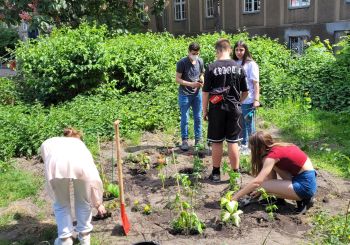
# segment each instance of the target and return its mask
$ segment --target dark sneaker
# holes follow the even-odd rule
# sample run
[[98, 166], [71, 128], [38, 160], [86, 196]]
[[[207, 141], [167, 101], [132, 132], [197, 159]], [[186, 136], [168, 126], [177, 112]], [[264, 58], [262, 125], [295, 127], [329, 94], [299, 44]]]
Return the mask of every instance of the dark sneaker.
[[183, 151], [188, 151], [189, 149], [188, 141], [187, 140], [183, 140], [182, 142], [182, 146], [181, 144], [180, 149]]
[[220, 182], [221, 178], [220, 179], [220, 174], [213, 174], [213, 173], [209, 176], [209, 180], [210, 180], [215, 183], [216, 183]]
[[299, 214], [304, 214], [302, 215], [306, 214], [306, 212], [309, 208], [313, 206], [313, 199], [309, 198], [308, 199], [304, 199], [300, 201], [296, 201], [297, 205], [297, 209], [296, 207], [295, 212]]

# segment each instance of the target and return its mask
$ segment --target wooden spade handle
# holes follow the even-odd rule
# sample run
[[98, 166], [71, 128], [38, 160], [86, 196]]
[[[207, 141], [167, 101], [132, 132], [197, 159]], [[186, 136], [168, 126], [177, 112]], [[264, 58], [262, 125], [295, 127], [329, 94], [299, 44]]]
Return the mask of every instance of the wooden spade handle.
[[125, 204], [124, 195], [123, 176], [122, 169], [121, 151], [120, 142], [119, 129], [119, 125], [120, 121], [118, 120], [117, 119], [114, 123], [115, 133], [116, 153], [117, 164], [118, 174], [119, 186], [120, 196], [120, 200], [121, 204]]

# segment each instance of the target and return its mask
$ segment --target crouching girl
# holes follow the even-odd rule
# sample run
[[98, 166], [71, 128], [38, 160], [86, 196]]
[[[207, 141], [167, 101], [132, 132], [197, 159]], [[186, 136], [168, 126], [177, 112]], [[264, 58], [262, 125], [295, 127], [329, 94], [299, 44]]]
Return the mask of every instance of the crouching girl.
[[[283, 198], [297, 201], [297, 211], [304, 213], [311, 203], [312, 198], [315, 194], [317, 189], [316, 177], [316, 173], [310, 160], [308, 157], [300, 148], [293, 144], [287, 143], [276, 143], [270, 134], [266, 133], [260, 131], [252, 135], [249, 139], [249, 145], [251, 152], [252, 174], [256, 177], [243, 188], [234, 195], [232, 199], [237, 200], [245, 195], [254, 192], [258, 187], [262, 187], [270, 194], [272, 194], [279, 198]], [[281, 179], [277, 179], [277, 174], [279, 175]]]

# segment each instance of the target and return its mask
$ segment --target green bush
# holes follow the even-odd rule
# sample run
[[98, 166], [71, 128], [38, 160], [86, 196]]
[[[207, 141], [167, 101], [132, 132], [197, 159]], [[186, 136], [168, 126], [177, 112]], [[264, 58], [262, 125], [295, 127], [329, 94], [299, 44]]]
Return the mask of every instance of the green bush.
[[18, 98], [18, 94], [16, 90], [16, 87], [14, 81], [6, 78], [0, 78], [0, 105], [14, 105]]
[[41, 36], [37, 39], [26, 42], [19, 45], [16, 50], [16, 54], [18, 67], [18, 71], [21, 77], [20, 82], [20, 86], [29, 101], [37, 100], [46, 104], [56, 103], [71, 99], [77, 95], [96, 87], [105, 80], [104, 74], [105, 68], [98, 62], [103, 52], [101, 48], [107, 31], [105, 27], [91, 27], [85, 24], [74, 30], [68, 28], [56, 29], [48, 36]]
[[6, 48], [13, 49], [15, 48], [15, 45], [18, 40], [19, 40], [19, 36], [17, 30], [13, 28], [9, 28], [3, 27], [0, 26], [0, 34], [1, 32], [0, 39], [0, 57], [1, 57], [8, 53], [8, 51], [6, 51]]
[[65, 103], [55, 107], [45, 108], [39, 104], [28, 106], [24, 105], [6, 106], [0, 107], [0, 147], [0, 160], [7, 160], [13, 156], [29, 156], [36, 154], [42, 142], [46, 139], [53, 136], [61, 135], [63, 127], [72, 126], [82, 130], [86, 136], [84, 139], [89, 146], [96, 144], [96, 140], [97, 136], [105, 136], [110, 139], [114, 133], [113, 122], [117, 119], [121, 119], [121, 133], [122, 137], [127, 137], [133, 133], [139, 131], [150, 131], [158, 129], [164, 129], [169, 126], [173, 126], [177, 121], [178, 117], [178, 113], [176, 86], [159, 86], [154, 91], [150, 92], [131, 93], [127, 95], [112, 97], [107, 97], [99, 95], [91, 96], [78, 96], [73, 101]]
[[[307, 94], [311, 99], [313, 107], [326, 110], [341, 111], [350, 111], [350, 67], [344, 62], [339, 62], [345, 59], [346, 55], [349, 56], [349, 54], [343, 52], [338, 55], [337, 60], [334, 56], [327, 42], [322, 43], [317, 37], [306, 50], [304, 55], [298, 58], [296, 58], [290, 68], [291, 73], [295, 74], [298, 78], [299, 95]], [[349, 50], [349, 42], [344, 46], [344, 50]]]

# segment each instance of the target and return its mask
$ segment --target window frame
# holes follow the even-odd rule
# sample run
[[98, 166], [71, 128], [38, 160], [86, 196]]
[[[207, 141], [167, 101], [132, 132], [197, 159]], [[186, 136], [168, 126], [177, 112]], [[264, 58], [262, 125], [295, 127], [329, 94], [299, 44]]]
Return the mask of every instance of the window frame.
[[[302, 35], [298, 36], [299, 35], [293, 36], [293, 35], [288, 37], [288, 46], [292, 53], [294, 51], [296, 54], [301, 55], [304, 53], [305, 47], [305, 43], [307, 40], [307, 36]], [[298, 39], [297, 40], [297, 50], [294, 48], [293, 50], [292, 43], [292, 38]]]
[[[186, 20], [186, 0], [174, 0], [174, 20], [177, 21], [182, 21]], [[181, 11], [178, 13], [177, 15], [177, 11]], [[177, 8], [178, 6], [179, 8], [179, 9]]]
[[[213, 18], [214, 16], [214, 0], [205, 0], [205, 10], [206, 18]], [[211, 8], [212, 13], [213, 14], [209, 15], [209, 11]], [[210, 1], [211, 5], [212, 6], [207, 6], [210, 4], [208, 4]]]
[[[288, 8], [291, 9], [309, 8], [311, 4], [311, 0], [288, 0], [289, 4], [288, 2]], [[301, 5], [302, 3], [302, 1], [308, 1], [308, 4], [306, 5]], [[292, 2], [292, 1], [296, 1], [297, 5], [294, 5], [293, 7]]]
[[[261, 0], [243, 0], [243, 14], [250, 14], [259, 13], [261, 10]], [[247, 10], [246, 8], [249, 3], [251, 4], [251, 6], [252, 10]], [[255, 7], [255, 3], [257, 3], [256, 10]]]

